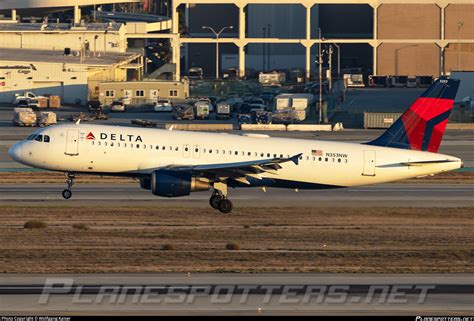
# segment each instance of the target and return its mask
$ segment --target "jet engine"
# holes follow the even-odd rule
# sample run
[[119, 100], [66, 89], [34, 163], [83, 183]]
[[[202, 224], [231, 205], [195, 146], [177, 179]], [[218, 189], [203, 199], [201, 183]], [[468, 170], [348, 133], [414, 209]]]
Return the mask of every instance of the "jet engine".
[[157, 170], [152, 172], [151, 179], [151, 190], [154, 195], [165, 197], [175, 197], [186, 196], [195, 191], [204, 191], [210, 189], [210, 182], [205, 179], [192, 176], [191, 173], [168, 170]]

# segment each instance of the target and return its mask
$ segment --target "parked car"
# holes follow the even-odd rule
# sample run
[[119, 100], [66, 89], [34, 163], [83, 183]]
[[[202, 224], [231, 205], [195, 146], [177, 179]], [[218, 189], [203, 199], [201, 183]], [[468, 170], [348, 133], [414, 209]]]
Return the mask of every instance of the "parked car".
[[154, 106], [154, 111], [157, 112], [170, 112], [174, 109], [173, 108], [171, 101], [168, 99], [158, 99]]
[[122, 100], [113, 100], [112, 105], [111, 103], [110, 110], [113, 112], [125, 112], [126, 110], [125, 104], [124, 104]]

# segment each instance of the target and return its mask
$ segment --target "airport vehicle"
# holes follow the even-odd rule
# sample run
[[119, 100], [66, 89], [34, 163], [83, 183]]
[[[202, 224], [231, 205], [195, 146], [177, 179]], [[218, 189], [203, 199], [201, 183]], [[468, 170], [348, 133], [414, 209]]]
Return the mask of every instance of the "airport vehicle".
[[27, 126], [32, 127], [36, 125], [37, 120], [37, 116], [33, 109], [28, 107], [15, 107], [14, 110], [13, 125], [16, 126]]
[[214, 110], [214, 106], [209, 98], [200, 98], [199, 100], [194, 103], [195, 108], [197, 108], [199, 106], [204, 105], [208, 107], [209, 112], [213, 112]]
[[194, 111], [196, 120], [197, 119], [209, 119], [209, 115], [210, 111], [209, 108], [209, 104], [201, 103], [196, 103], [194, 107], [195, 111]]
[[363, 74], [344, 74], [343, 77], [345, 84], [346, 82], [347, 87], [365, 87], [364, 79], [363, 78]]
[[20, 99], [16, 104], [17, 107], [30, 108], [34, 110], [37, 110], [39, 107], [38, 100], [36, 99]]
[[90, 100], [87, 105], [88, 107], [88, 111], [91, 112], [99, 110], [102, 110], [102, 104], [99, 100], [93, 99], [95, 100]]
[[173, 108], [171, 101], [168, 99], [160, 99], [155, 103], [154, 107], [154, 111], [157, 112], [170, 112], [174, 109]]
[[13, 102], [15, 106], [20, 106], [18, 105], [20, 101], [25, 101], [36, 100], [36, 103], [38, 98], [47, 98], [42, 96], [37, 96], [35, 93], [31, 92], [22, 92], [24, 93], [19, 93], [15, 94], [14, 98], [14, 102]]
[[225, 101], [221, 102], [220, 101], [217, 105], [217, 119], [230, 119], [232, 114], [232, 108], [231, 104]]
[[172, 114], [172, 118], [176, 120], [193, 120], [195, 117], [194, 110], [193, 106], [186, 104], [181, 104], [173, 106]]
[[286, 82], [286, 73], [280, 72], [271, 72], [267, 73], [261, 72], [259, 75], [259, 83], [263, 86], [279, 86], [283, 83]]
[[193, 67], [188, 70], [188, 76], [190, 80], [202, 80], [203, 78], [203, 69], [198, 67]]
[[122, 100], [113, 100], [112, 105], [111, 103], [110, 110], [113, 112], [125, 112], [126, 108], [125, 105]]
[[38, 130], [9, 149], [9, 155], [15, 160], [28, 166], [67, 173], [67, 187], [62, 194], [67, 200], [72, 194], [71, 190], [76, 174], [90, 174], [134, 177], [140, 181], [140, 186], [157, 196], [168, 197], [186, 196], [193, 192], [212, 190], [210, 205], [223, 213], [230, 213], [233, 206], [228, 197], [228, 187], [271, 187], [293, 189], [330, 189], [382, 183], [440, 173], [457, 169], [463, 166], [462, 160], [456, 157], [437, 153], [460, 81], [442, 77], [427, 89], [389, 129], [376, 139], [365, 143], [352, 143], [301, 139], [275, 138], [259, 134], [231, 135], [227, 134], [165, 130], [145, 128], [82, 124], [57, 125]]

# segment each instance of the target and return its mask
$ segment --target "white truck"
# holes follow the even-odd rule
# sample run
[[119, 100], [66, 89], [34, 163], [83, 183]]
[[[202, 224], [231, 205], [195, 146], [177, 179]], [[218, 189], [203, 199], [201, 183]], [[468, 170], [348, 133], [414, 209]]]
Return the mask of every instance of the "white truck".
[[15, 106], [18, 105], [19, 102], [22, 101], [38, 100], [40, 98], [47, 98], [42, 96], [37, 96], [35, 93], [31, 92], [24, 92], [22, 93], [16, 93], [14, 97], [14, 101], [13, 102]]

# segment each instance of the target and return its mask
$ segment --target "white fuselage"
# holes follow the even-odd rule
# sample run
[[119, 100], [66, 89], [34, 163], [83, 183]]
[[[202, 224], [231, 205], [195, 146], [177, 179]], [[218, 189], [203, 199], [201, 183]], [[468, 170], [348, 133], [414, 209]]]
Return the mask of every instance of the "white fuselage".
[[[281, 163], [282, 169], [274, 172], [264, 172], [261, 176], [282, 182], [279, 187], [304, 188], [346, 187], [388, 182], [458, 169], [462, 166], [462, 161], [458, 158], [446, 155], [426, 152], [374, 146], [364, 144], [268, 137], [264, 135], [238, 135], [179, 131], [100, 125], [73, 124], [55, 126], [38, 130], [36, 134], [49, 135], [49, 143], [30, 140], [21, 141], [11, 148], [10, 154], [15, 160], [30, 166], [54, 171], [124, 175], [148, 175], [154, 170], [169, 166], [234, 163], [282, 157], [289, 157], [302, 153], [298, 166], [292, 162]], [[410, 166], [405, 163], [429, 162], [421, 166]]]

